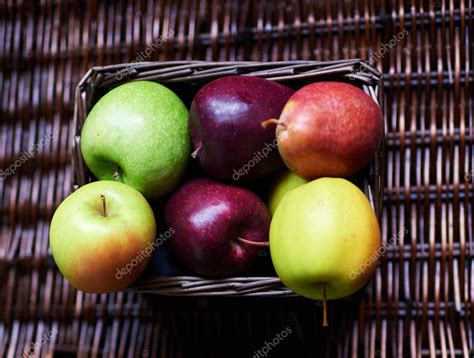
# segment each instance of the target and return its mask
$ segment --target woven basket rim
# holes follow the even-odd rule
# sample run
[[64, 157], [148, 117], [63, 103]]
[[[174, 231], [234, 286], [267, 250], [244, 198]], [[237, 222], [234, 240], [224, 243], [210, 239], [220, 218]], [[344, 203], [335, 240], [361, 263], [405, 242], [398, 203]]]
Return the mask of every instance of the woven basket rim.
[[298, 64], [319, 65], [325, 66], [331, 64], [337, 64], [363, 63], [371, 67], [373, 71], [377, 73], [381, 76], [382, 74], [375, 68], [360, 58], [351, 58], [353, 59], [335, 60], [326, 61], [308, 60], [275, 61], [270, 61], [266, 62], [262, 61], [217, 61], [195, 60], [184, 60], [162, 61], [127, 62], [107, 65], [103, 66], [94, 66], [90, 68], [82, 78], [86, 78], [90, 71], [96, 71], [113, 70], [122, 67], [145, 67], [151, 65], [161, 64], [166, 65], [173, 65], [200, 64], [224, 66], [227, 65], [251, 65], [249, 64], [265, 66], [286, 65]]

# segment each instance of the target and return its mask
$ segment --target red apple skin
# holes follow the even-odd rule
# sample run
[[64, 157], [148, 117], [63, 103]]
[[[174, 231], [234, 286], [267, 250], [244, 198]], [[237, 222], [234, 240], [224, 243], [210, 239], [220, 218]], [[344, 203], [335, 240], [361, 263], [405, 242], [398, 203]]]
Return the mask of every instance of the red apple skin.
[[[124, 289], [135, 281], [145, 269], [148, 258], [135, 267], [130, 273], [119, 275], [117, 269], [123, 269], [134, 259], [138, 256], [140, 252], [146, 249], [142, 242], [143, 235], [133, 229], [124, 227], [124, 231], [119, 234], [122, 235], [128, 239], [126, 250], [117, 250], [117, 240], [118, 233], [104, 233], [102, 237], [102, 242], [96, 244], [92, 246], [86, 246], [86, 244], [78, 243], [77, 250], [81, 255], [72, 260], [71, 268], [69, 272], [64, 272], [63, 275], [74, 287], [88, 293], [106, 293], [115, 292]], [[84, 259], [83, 254], [88, 258]]]
[[262, 242], [268, 242], [268, 238], [271, 216], [265, 205], [257, 195], [248, 190], [207, 179], [195, 179], [185, 184], [174, 193], [167, 203], [165, 209], [165, 216], [166, 224], [175, 231], [170, 243], [176, 258], [186, 267], [201, 275], [211, 277], [222, 277], [237, 274], [250, 268], [258, 257], [258, 252], [262, 247], [252, 245], [238, 240], [238, 237], [251, 241]]
[[383, 135], [383, 120], [380, 108], [367, 94], [360, 89], [350, 84], [339, 82], [321, 82], [308, 85], [297, 91], [289, 100], [282, 112], [276, 131], [276, 135], [279, 141], [279, 152], [288, 168], [304, 179], [309, 180], [324, 176], [337, 177], [348, 177], [354, 174], [368, 164], [380, 146]]

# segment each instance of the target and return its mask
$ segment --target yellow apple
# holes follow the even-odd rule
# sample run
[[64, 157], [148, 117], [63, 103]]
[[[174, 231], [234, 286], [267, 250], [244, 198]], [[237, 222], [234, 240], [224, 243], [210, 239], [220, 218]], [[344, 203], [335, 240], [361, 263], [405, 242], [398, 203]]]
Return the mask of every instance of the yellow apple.
[[377, 265], [380, 248], [380, 228], [375, 214], [368, 200], [362, 191], [349, 181], [341, 178], [320, 178], [291, 190], [284, 197], [278, 206], [271, 222], [270, 235], [270, 248], [272, 261], [278, 275], [284, 284], [296, 293], [305, 297], [318, 300], [324, 299], [324, 290], [328, 299], [335, 299], [351, 295], [364, 286], [371, 277]]

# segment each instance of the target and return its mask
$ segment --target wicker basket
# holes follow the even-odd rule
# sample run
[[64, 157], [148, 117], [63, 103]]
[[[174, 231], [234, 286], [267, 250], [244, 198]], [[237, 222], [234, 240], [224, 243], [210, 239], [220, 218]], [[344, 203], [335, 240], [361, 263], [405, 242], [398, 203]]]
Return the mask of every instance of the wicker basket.
[[[323, 62], [315, 61], [299, 61], [266, 63], [258, 62], [200, 62], [196, 61], [178, 62], [155, 62], [135, 64], [125, 64], [91, 68], [77, 86], [74, 116], [75, 139], [73, 146], [73, 190], [95, 179], [86, 167], [80, 151], [80, 136], [82, 127], [88, 112], [101, 95], [112, 88], [128, 81], [139, 80], [151, 80], [164, 84], [173, 90], [189, 106], [195, 93], [205, 84], [217, 78], [232, 75], [243, 75], [263, 77], [295, 88], [299, 88], [309, 83], [328, 80], [348, 82], [361, 88], [382, 107], [382, 78], [378, 72], [359, 59]], [[128, 289], [132, 291], [170, 295], [203, 296], [266, 296], [278, 297], [295, 295], [292, 291], [285, 287], [278, 277], [234, 277], [223, 279], [208, 279], [192, 276], [161, 277], [157, 276], [144, 278]], [[383, 188], [381, 171], [383, 147], [381, 147], [371, 164], [361, 174], [361, 187], [368, 198], [375, 212], [379, 218], [383, 194]]]

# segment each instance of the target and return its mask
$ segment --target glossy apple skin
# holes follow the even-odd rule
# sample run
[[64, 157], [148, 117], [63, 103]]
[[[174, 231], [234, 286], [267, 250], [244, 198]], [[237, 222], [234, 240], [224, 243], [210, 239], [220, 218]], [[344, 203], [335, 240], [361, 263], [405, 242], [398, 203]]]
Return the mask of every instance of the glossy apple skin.
[[360, 170], [372, 160], [381, 143], [383, 132], [383, 121], [380, 108], [369, 96], [360, 89], [350, 84], [338, 82], [321, 82], [308, 85], [300, 89], [290, 98], [283, 111], [276, 129], [276, 135], [279, 141], [279, 151], [287, 167], [299, 176], [308, 180], [326, 176], [335, 177], [348, 177]]
[[131, 186], [138, 190], [147, 198], [155, 199], [169, 193], [179, 182], [184, 174], [190, 154], [191, 144], [188, 126], [188, 111], [181, 99], [169, 89], [162, 85], [151, 81], [133, 81], [116, 87], [100, 98], [88, 115], [81, 132], [81, 152], [88, 167], [99, 180], [115, 180]]
[[[94, 293], [106, 293], [120, 290], [130, 285], [143, 271], [149, 258], [148, 254], [153, 248], [152, 244], [156, 237], [156, 223], [152, 209], [140, 192], [125, 184], [114, 181], [98, 181], [83, 186], [66, 198], [55, 211], [51, 224], [50, 233], [50, 245], [54, 259], [64, 277], [76, 288], [85, 292]], [[104, 195], [106, 202], [106, 216], [103, 216], [103, 205], [100, 195]], [[128, 267], [130, 272], [123, 274], [117, 274], [123, 269]]]
[[338, 178], [320, 178], [291, 190], [284, 197], [274, 213], [270, 230], [270, 249], [272, 261], [277, 274], [285, 285], [298, 294], [308, 298], [319, 300], [323, 299], [323, 284], [326, 285], [327, 299], [335, 299], [352, 295], [366, 284], [373, 274], [377, 266], [378, 260], [383, 253], [380, 249], [380, 228], [375, 214], [368, 200], [362, 191], [346, 179]]
[[239, 241], [238, 237], [251, 241], [262, 242], [267, 242], [271, 217], [265, 205], [257, 195], [245, 189], [224, 184], [208, 179], [195, 179], [185, 184], [174, 193], [167, 203], [165, 209], [165, 219], [168, 226], [174, 229], [175, 233], [171, 240], [171, 246], [176, 257], [186, 267], [203, 276], [220, 277], [237, 274], [250, 268], [255, 261], [262, 247], [255, 246]]
[[[276, 146], [274, 128], [262, 128], [261, 123], [267, 119], [279, 117], [284, 106], [295, 90], [272, 81], [257, 77], [241, 76], [231, 76], [214, 80], [202, 88], [196, 95], [191, 105], [189, 126], [194, 149], [202, 145], [197, 157], [201, 166], [209, 176], [223, 180], [239, 180], [248, 181], [278, 169], [283, 165]], [[258, 152], [262, 152], [264, 148], [267, 157], [263, 156], [245, 175], [240, 176], [235, 174], [234, 170], [238, 170], [251, 161]]]

